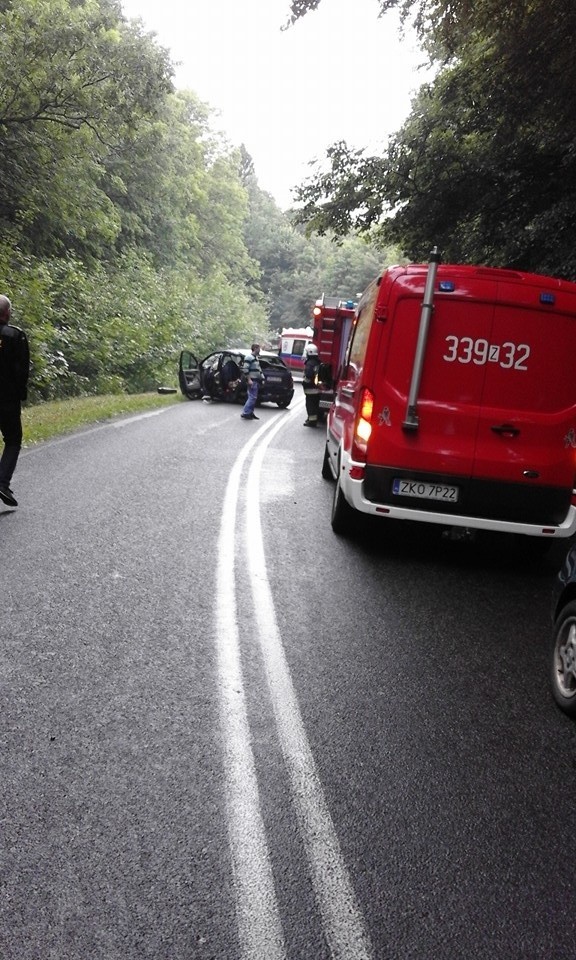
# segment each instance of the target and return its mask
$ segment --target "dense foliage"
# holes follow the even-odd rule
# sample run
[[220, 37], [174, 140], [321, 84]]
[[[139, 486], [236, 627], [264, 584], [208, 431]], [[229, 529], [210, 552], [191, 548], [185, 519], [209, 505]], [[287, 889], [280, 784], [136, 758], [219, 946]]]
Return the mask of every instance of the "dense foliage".
[[351, 235], [338, 244], [323, 236], [306, 237], [302, 229], [295, 229], [289, 218], [281, 213], [270, 196], [260, 190], [248, 157], [242, 178], [249, 197], [249, 214], [245, 231], [246, 243], [251, 256], [259, 263], [261, 270], [258, 286], [264, 293], [271, 331], [279, 331], [284, 327], [301, 327], [309, 324], [313, 303], [323, 294], [354, 300], [379, 272], [385, 263], [398, 262], [402, 259], [400, 251], [393, 247], [382, 248], [371, 243], [369, 237], [362, 239], [355, 235]]
[[[419, 259], [436, 243], [447, 259], [507, 265], [576, 279], [576, 114], [573, 108], [573, 91], [576, 81], [576, 49], [571, 41], [576, 29], [576, 5], [570, 0], [475, 0], [380, 0], [382, 13], [397, 6], [407, 18], [411, 14], [426, 48], [437, 67], [436, 80], [420, 89], [406, 123], [391, 139], [383, 156], [369, 156], [340, 142], [329, 148], [326, 167], [300, 189], [300, 221], [321, 233], [330, 229], [343, 236], [352, 228], [378, 232], [381, 242], [398, 244], [410, 258]], [[294, 18], [319, 5], [315, 0], [295, 0], [292, 9]]]
[[[149, 390], [161, 383], [174, 383], [180, 347], [189, 345], [201, 356], [225, 342], [265, 339], [288, 318], [304, 323], [325, 273], [333, 269], [333, 245], [307, 240], [257, 185], [248, 156], [211, 131], [211, 110], [192, 93], [174, 90], [169, 54], [139, 22], [125, 19], [119, 0], [0, 0], [0, 55], [3, 69], [0, 87], [0, 289], [12, 299], [14, 321], [25, 327], [32, 345], [33, 369], [30, 397], [34, 400], [107, 392]], [[360, 241], [356, 241], [362, 280], [379, 258]]]

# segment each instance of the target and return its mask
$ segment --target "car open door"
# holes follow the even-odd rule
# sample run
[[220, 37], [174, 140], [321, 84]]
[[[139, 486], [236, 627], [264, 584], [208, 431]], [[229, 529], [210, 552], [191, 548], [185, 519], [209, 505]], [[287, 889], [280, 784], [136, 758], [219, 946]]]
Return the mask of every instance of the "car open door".
[[188, 350], [183, 350], [180, 355], [179, 364], [179, 383], [182, 394], [189, 399], [196, 399], [202, 396], [202, 388], [199, 363], [196, 357]]

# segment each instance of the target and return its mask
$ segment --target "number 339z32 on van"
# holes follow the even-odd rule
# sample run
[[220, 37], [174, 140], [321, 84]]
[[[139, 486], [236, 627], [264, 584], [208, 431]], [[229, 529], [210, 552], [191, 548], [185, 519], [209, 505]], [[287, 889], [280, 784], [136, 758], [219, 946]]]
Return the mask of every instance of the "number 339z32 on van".
[[469, 337], [458, 337], [454, 335], [446, 336], [447, 351], [443, 356], [444, 361], [465, 364], [472, 363], [478, 365], [483, 365], [487, 363], [495, 363], [504, 369], [527, 370], [527, 361], [530, 355], [530, 345], [506, 342], [501, 345], [490, 344], [486, 339], [481, 338], [474, 340]]

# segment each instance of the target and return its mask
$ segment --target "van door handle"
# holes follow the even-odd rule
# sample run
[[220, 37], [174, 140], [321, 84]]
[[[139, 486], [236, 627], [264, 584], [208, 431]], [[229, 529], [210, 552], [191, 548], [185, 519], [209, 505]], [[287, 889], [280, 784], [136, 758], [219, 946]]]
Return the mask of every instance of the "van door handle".
[[348, 397], [353, 397], [355, 392], [354, 388], [353, 387], [349, 387], [343, 386], [342, 389], [342, 393]]
[[517, 437], [520, 433], [520, 429], [508, 423], [506, 423], [499, 425], [495, 425], [491, 427], [492, 432], [499, 434], [505, 437]]

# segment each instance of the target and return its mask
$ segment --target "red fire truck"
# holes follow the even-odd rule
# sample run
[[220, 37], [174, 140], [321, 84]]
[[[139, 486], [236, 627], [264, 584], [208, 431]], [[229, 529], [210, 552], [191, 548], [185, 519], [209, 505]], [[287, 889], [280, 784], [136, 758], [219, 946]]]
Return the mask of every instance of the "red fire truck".
[[319, 370], [320, 402], [320, 413], [326, 413], [332, 404], [334, 397], [334, 390], [342, 365], [346, 347], [354, 321], [356, 303], [352, 300], [346, 300], [336, 297], [327, 297], [323, 295], [315, 304], [313, 311], [313, 341], [318, 348], [319, 357], [321, 365]]
[[353, 529], [358, 512], [392, 519], [417, 521], [449, 527], [499, 531], [550, 541], [576, 534], [576, 283], [507, 269], [443, 264], [435, 248], [428, 264], [391, 267], [369, 285], [360, 300], [328, 419], [323, 477], [336, 479], [332, 513], [332, 528], [340, 534]]

